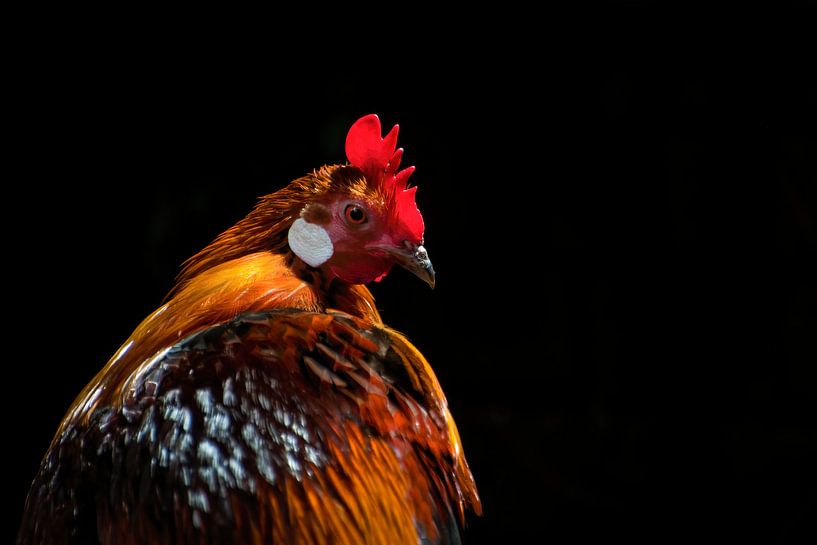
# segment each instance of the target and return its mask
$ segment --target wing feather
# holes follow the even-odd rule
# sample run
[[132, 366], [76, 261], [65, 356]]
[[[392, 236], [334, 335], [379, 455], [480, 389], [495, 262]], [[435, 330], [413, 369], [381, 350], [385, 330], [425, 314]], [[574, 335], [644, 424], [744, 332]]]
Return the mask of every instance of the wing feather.
[[458, 514], [469, 504], [478, 509], [476, 492], [439, 385], [426, 361], [402, 335], [339, 312], [270, 311], [243, 315], [230, 322], [197, 333], [147, 361], [130, 374], [120, 396], [107, 406], [94, 406], [88, 418], [82, 418], [53, 443], [29, 497], [19, 543], [79, 543], [98, 539], [103, 543], [291, 543], [295, 544], [410, 543], [457, 543]]

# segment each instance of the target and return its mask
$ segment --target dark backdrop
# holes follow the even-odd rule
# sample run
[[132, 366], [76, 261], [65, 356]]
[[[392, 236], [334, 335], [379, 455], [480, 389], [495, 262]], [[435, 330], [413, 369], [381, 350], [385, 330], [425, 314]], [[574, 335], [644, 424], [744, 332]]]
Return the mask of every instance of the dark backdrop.
[[[228, 47], [217, 39], [156, 45], [146, 34], [71, 35], [46, 46], [21, 71], [11, 154], [18, 171], [6, 202], [7, 327], [5, 369], [9, 535], [17, 524], [28, 485], [66, 407], [140, 320], [160, 303], [182, 261], [251, 209], [255, 198], [322, 164], [343, 161], [343, 139], [351, 121], [375, 111], [387, 125], [399, 121], [408, 164], [417, 164], [418, 203], [426, 218], [426, 244], [439, 275], [435, 291], [398, 270], [373, 289], [385, 321], [406, 333], [429, 358], [445, 388], [484, 502], [485, 517], [470, 519], [469, 543], [512, 542], [531, 537], [547, 543], [585, 542], [600, 538], [663, 542], [676, 537], [788, 543], [814, 528], [817, 505], [817, 344], [817, 161], [814, 125], [817, 90], [808, 58], [809, 2], [793, 2], [790, 20], [765, 20], [760, 33], [729, 18], [701, 29], [634, 3], [616, 3], [586, 15], [604, 34], [596, 35], [581, 14], [565, 32], [559, 20], [507, 28], [503, 39], [483, 25], [454, 38], [445, 27], [430, 33], [441, 41], [432, 54], [412, 53], [411, 41], [432, 39], [421, 31], [394, 48], [394, 61], [375, 61], [337, 41], [321, 58], [299, 57], [291, 42]], [[755, 41], [771, 27], [786, 32], [780, 39]], [[731, 28], [742, 36], [719, 40]]]

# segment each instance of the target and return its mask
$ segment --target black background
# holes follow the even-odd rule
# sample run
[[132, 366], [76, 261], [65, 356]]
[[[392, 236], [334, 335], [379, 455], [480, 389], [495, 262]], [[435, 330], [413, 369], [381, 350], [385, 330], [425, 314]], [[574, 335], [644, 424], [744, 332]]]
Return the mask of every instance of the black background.
[[342, 161], [345, 132], [357, 117], [375, 111], [387, 126], [399, 121], [406, 164], [417, 164], [418, 203], [426, 220], [426, 245], [438, 272], [436, 291], [398, 270], [373, 289], [386, 323], [407, 333], [431, 361], [445, 389], [482, 496], [486, 516], [469, 520], [468, 543], [516, 542], [527, 538], [555, 544], [617, 538], [659, 542], [680, 539], [791, 543], [814, 530], [817, 501], [817, 146], [815, 138], [814, 11], [810, 2], [787, 3], [784, 15], [757, 10], [750, 25], [737, 12], [716, 18], [709, 11], [655, 11], [645, 3], [618, 1], [563, 20], [559, 17], [435, 21], [426, 32], [405, 24], [383, 38], [349, 27], [309, 56], [299, 42], [311, 42], [317, 30], [284, 41], [268, 38], [287, 24], [254, 33], [252, 43], [233, 42], [211, 27], [190, 39], [168, 39], [182, 22], [159, 38], [146, 26], [122, 35], [118, 27], [96, 32], [64, 30], [57, 39], [26, 42], [34, 61], [18, 61], [11, 134], [4, 259], [7, 291], [5, 414], [9, 537], [16, 527], [28, 485], [60, 419], [75, 395], [167, 292], [180, 263], [249, 211], [255, 198], [322, 164]]

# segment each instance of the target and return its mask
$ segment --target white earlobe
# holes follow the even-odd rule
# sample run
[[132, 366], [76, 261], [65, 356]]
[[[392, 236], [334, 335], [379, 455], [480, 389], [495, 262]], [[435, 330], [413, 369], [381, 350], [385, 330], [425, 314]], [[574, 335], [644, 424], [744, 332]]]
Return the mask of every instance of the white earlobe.
[[295, 254], [306, 263], [313, 267], [318, 267], [332, 257], [334, 249], [331, 239], [325, 229], [318, 225], [307, 222], [303, 218], [299, 218], [293, 222], [288, 232], [288, 242], [290, 247]]

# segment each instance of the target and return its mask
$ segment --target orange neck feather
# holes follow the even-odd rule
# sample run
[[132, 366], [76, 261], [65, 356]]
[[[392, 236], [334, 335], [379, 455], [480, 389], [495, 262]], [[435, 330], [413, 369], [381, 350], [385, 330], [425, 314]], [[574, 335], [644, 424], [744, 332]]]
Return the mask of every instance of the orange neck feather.
[[[298, 309], [317, 312], [332, 308], [351, 314], [378, 325], [382, 322], [370, 292], [365, 286], [344, 284], [336, 281], [330, 286], [323, 286], [300, 278], [287, 263], [292, 256], [263, 252], [258, 252], [224, 262], [204, 271], [185, 282], [172, 293], [170, 299], [142, 322], [107, 364], [78, 397], [63, 424], [90, 413], [94, 405], [110, 402], [122, 393], [128, 382], [127, 378], [156, 353], [173, 345], [185, 337], [211, 326], [228, 321], [245, 312], [279, 309]], [[316, 273], [312, 277], [321, 280]]]

